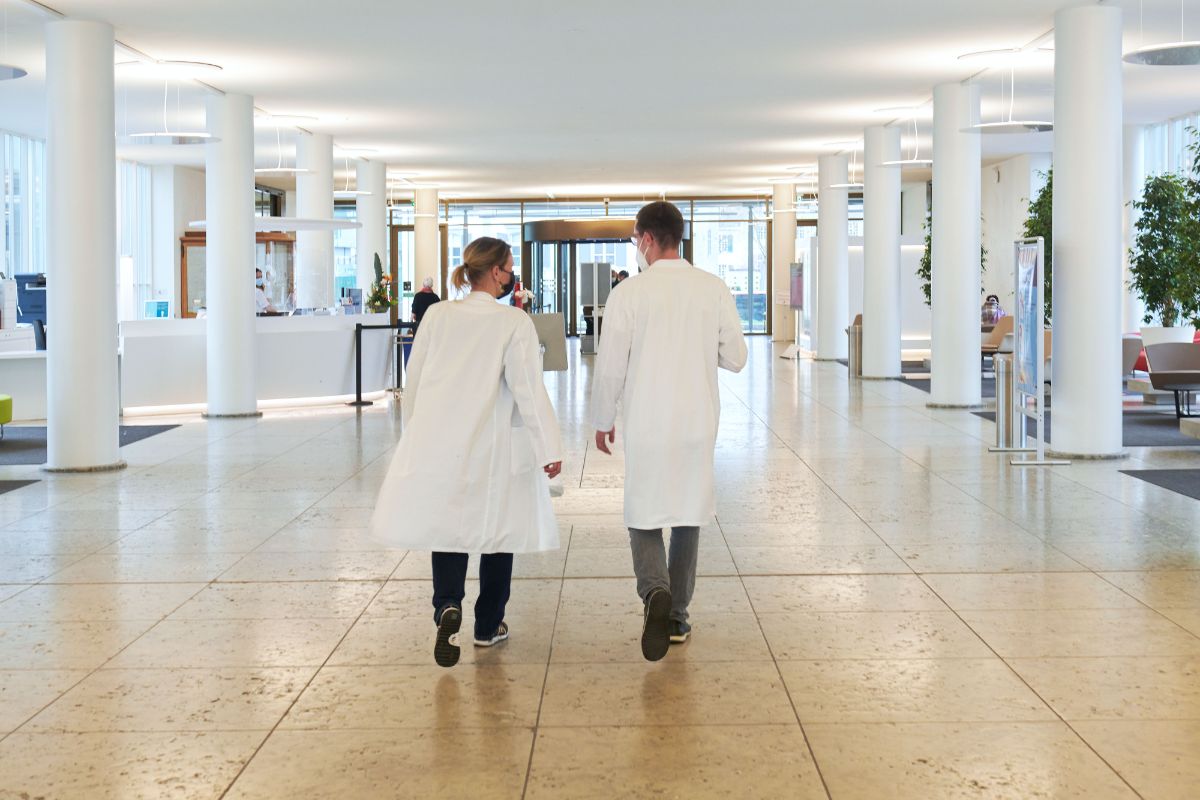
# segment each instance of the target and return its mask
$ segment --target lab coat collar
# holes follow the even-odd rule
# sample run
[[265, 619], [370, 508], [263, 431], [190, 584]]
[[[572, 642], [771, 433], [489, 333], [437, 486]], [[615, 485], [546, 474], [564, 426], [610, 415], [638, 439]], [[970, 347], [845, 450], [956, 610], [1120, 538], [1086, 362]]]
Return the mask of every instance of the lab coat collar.
[[693, 266], [685, 259], [680, 258], [678, 259], [659, 259], [649, 266], [652, 270], [660, 267], [669, 268], [683, 268]]
[[496, 303], [496, 298], [489, 293], [481, 290], [473, 290], [463, 299], [470, 301]]

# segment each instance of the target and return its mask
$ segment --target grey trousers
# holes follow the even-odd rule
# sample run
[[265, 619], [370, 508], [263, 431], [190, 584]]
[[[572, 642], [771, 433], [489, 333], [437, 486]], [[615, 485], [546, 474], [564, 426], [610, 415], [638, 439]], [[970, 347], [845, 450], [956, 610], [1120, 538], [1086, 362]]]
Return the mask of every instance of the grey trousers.
[[688, 607], [693, 596], [697, 567], [699, 536], [699, 527], [676, 527], [671, 529], [669, 562], [664, 546], [663, 530], [649, 530], [629, 529], [634, 569], [637, 579], [637, 591], [643, 602], [653, 589], [660, 588], [670, 591], [672, 599], [671, 619], [682, 622], [688, 621]]

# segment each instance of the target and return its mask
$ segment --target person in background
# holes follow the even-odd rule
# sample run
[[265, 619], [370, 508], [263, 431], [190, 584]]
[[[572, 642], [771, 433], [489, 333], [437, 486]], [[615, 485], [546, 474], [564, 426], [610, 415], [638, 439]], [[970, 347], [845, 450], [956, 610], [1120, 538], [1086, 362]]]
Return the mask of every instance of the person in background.
[[440, 667], [456, 665], [469, 553], [480, 554], [480, 589], [475, 607], [474, 642], [477, 647], [491, 647], [510, 637], [504, 613], [510, 594], [513, 554], [558, 549], [559, 541], [548, 481], [561, 473], [562, 443], [555, 412], [544, 385], [539, 341], [531, 318], [518, 309], [495, 302], [511, 293], [515, 282], [511, 247], [501, 240], [482, 236], [467, 246], [452, 279], [455, 288], [472, 290], [462, 301], [437, 304], [427, 311], [414, 342], [403, 400], [403, 433], [382, 486], [371, 522], [372, 536], [396, 549], [432, 551], [433, 603], [436, 634], [433, 657]]
[[265, 281], [263, 273], [261, 269], [256, 268], [255, 273], [255, 292], [256, 314], [276, 313], [276, 309], [272, 304], [265, 291]]
[[[748, 352], [735, 302], [724, 281], [678, 257], [685, 224], [676, 205], [655, 201], [638, 211], [633, 240], [641, 272], [621, 283], [608, 298], [593, 376], [591, 410], [597, 449], [608, 455], [615, 438], [618, 403], [623, 411], [625, 459], [624, 521], [629, 530], [638, 593], [644, 604], [641, 650], [647, 661], [663, 659], [671, 643], [685, 643], [691, 632], [688, 610], [695, 584], [700, 528], [715, 515], [714, 452], [720, 409], [717, 368], [738, 372], [746, 365]], [[671, 528], [669, 562], [663, 543], [663, 528]]]
[[413, 321], [419, 326], [428, 309], [433, 305], [440, 302], [441, 298], [433, 291], [433, 277], [428, 277], [424, 279], [422, 287], [414, 296], [412, 303], [412, 311]]
[[981, 310], [981, 322], [985, 325], [994, 325], [1007, 314], [1000, 305], [999, 296], [992, 294], [987, 296]]

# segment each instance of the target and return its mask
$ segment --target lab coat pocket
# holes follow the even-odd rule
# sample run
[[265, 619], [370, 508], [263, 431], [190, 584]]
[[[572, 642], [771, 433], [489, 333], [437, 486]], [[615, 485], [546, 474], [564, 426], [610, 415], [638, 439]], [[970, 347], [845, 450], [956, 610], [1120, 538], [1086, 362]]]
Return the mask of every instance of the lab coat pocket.
[[524, 427], [517, 427], [512, 430], [511, 441], [511, 465], [513, 474], [520, 474], [536, 470], [543, 465], [538, 464], [531, 436]]

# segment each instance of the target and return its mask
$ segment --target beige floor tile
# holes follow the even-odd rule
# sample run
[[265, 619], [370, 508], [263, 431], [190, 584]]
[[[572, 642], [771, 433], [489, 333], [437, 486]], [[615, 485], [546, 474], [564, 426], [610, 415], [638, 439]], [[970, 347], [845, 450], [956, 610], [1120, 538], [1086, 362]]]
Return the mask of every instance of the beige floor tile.
[[[595, 615], [560, 612], [556, 624], [551, 657], [552, 663], [612, 663], [617, 662], [644, 663], [640, 648], [642, 617], [635, 615], [620, 615], [601, 622]], [[772, 657], [761, 632], [757, 618], [752, 614], [710, 614], [692, 617], [693, 635], [687, 643], [671, 647], [665, 660], [683, 662], [771, 661]]]
[[959, 610], [1040, 610], [1141, 608], [1141, 604], [1134, 598], [1092, 573], [1078, 573], [1039, 572], [1035, 573], [990, 574], [930, 574], [922, 577], [952, 609]]
[[100, 554], [91, 555], [56, 573], [48, 581], [54, 583], [63, 583], [206, 582], [211, 581], [243, 557], [239, 554], [219, 553], [199, 553], [195, 554], [130, 554], [126, 555]]
[[1009, 664], [1067, 721], [1080, 720], [1121, 719], [1200, 720], [1200, 657], [1123, 657], [1110, 656], [1098, 658], [1011, 659]]
[[879, 546], [884, 543], [865, 522], [816, 525], [788, 523], [731, 523], [723, 523], [721, 527], [729, 547], [780, 547], [803, 546]]
[[746, 576], [743, 581], [756, 611], [761, 614], [824, 611], [946, 611], [946, 606], [920, 578], [912, 575], [807, 575], [803, 576]]
[[271, 533], [253, 529], [218, 529], [210, 530], [145, 529], [124, 535], [121, 539], [101, 548], [99, 552], [103, 554], [128, 555], [151, 554], [236, 554], [249, 553], [271, 537]]
[[[428, 665], [433, 663], [433, 648], [436, 631], [430, 606], [428, 614], [420, 613], [407, 617], [365, 616], [356, 623], [329, 661], [330, 665], [345, 666], [375, 666]], [[510, 639], [492, 648], [476, 648], [470, 643], [473, 636], [473, 616], [468, 606], [463, 621], [461, 664], [546, 664], [549, 659], [554, 617], [532, 615], [528, 617], [508, 613], [507, 618], [511, 633]]]
[[29, 531], [0, 531], [0, 557], [13, 556], [54, 555], [64, 556], [69, 555], [83, 556], [101, 549], [128, 534], [122, 531], [102, 530], [35, 530]]
[[56, 574], [84, 558], [77, 554], [73, 555], [22, 555], [10, 554], [0, 557], [0, 580], [9, 583], [34, 583]]
[[5, 585], [0, 585], [0, 604], [8, 599], [26, 590], [30, 586], [27, 584], [9, 584]]
[[[633, 577], [634, 571], [631, 552], [627, 543], [624, 547], [571, 549], [566, 562], [566, 578], [610, 578]], [[701, 544], [697, 559], [697, 575], [722, 576], [736, 575], [736, 571], [728, 550], [723, 544], [711, 548]]]
[[0, 743], [0, 798], [53, 798], [57, 800], [158, 800], [167, 796], [181, 800], [198, 800], [218, 797], [254, 753], [264, 734], [260, 732], [225, 732], [204, 734], [171, 733], [14, 734]]
[[[366, 614], [373, 617], [421, 617], [431, 619], [433, 613], [432, 596], [432, 580], [393, 580], [386, 583], [367, 609]], [[553, 619], [558, 607], [560, 594], [563, 584], [562, 580], [538, 579], [517, 579], [511, 582], [511, 594], [505, 611], [511, 616]], [[469, 616], [472, 612], [479, 593], [479, 581], [470, 579], [466, 582], [463, 606]]]
[[979, 638], [951, 612], [914, 611], [910, 612], [828, 612], [785, 614], [759, 613], [760, 623], [774, 655], [779, 660], [896, 659], [921, 658], [986, 658], [993, 655]]
[[770, 663], [700, 663], [679, 661], [671, 663], [587, 664], [552, 664], [548, 673], [541, 714], [541, 726], [703, 725], [719, 719], [725, 724], [789, 724], [796, 719], [775, 666]]
[[1200, 609], [1190, 608], [1188, 609], [1164, 609], [1160, 612], [1168, 618], [1194, 635], [1200, 638]]
[[1192, 635], [1156, 612], [1146, 609], [1103, 609], [1097, 610], [1010, 611], [963, 611], [962, 618], [1002, 657], [1161, 656], [1200, 655], [1200, 637]]
[[[606, 617], [621, 615], [635, 615], [639, 618], [643, 615], [644, 607], [636, 588], [636, 578], [574, 578], [563, 581], [560, 613], [579, 616]], [[699, 576], [696, 581], [690, 612], [696, 618], [717, 614], [731, 614], [752, 613], [752, 609], [741, 579], [734, 577], [711, 577]]]
[[704, 798], [748, 797], [814, 799], [827, 797], [801, 731], [797, 725], [705, 727], [540, 728], [535, 745], [526, 798], [544, 800], [571, 798], [669, 797]]
[[324, 582], [221, 583], [209, 584], [171, 615], [172, 620], [294, 619], [356, 618], [382, 587], [382, 582], [352, 581], [328, 581]]
[[96, 621], [12, 622], [0, 623], [0, 669], [58, 670], [63, 669], [93, 669], [104, 663], [156, 624], [151, 620], [138, 621]]
[[164, 511], [152, 508], [126, 507], [103, 509], [61, 509], [53, 507], [28, 516], [5, 527], [7, 531], [132, 531], [150, 523], [163, 516]]
[[871, 574], [911, 574], [912, 570], [886, 546], [798, 546], [785, 547], [730, 547], [739, 573], [744, 576], [753, 575]]
[[1196, 787], [1200, 785], [1200, 758], [1195, 757], [1200, 750], [1200, 721], [1097, 721], [1073, 723], [1074, 729], [1144, 797], [1159, 800], [1193, 800], [1196, 796]]
[[896, 550], [916, 573], [968, 573], [977, 572], [992, 573], [1070, 571], [1084, 571], [1084, 567], [1060, 551], [1037, 540], [1018, 543], [985, 543], [981, 544], [941, 543], [899, 546]]
[[404, 551], [363, 552], [342, 551], [338, 552], [300, 552], [296, 553], [256, 552], [247, 555], [218, 578], [222, 582], [311, 581], [385, 581], [395, 570], [405, 555]]
[[800, 719], [805, 723], [1047, 721], [1055, 719], [1054, 714], [1000, 659], [928, 659], [853, 661], [803, 661], [781, 662], [780, 668]]
[[0, 622], [143, 620], [157, 620], [166, 616], [202, 589], [205, 584], [169, 583], [150, 584], [44, 584], [32, 586], [20, 595], [0, 604]]
[[267, 732], [277, 724], [314, 672], [314, 668], [274, 668], [270, 669], [102, 669], [93, 673], [24, 726], [22, 732], [193, 731], [198, 732], [259, 730]]
[[417, 798], [479, 798], [483, 800], [518, 800], [522, 795], [533, 738], [532, 729], [507, 728], [490, 730], [275, 731], [226, 796], [230, 800], [286, 800], [323, 797], [368, 798], [408, 797]]
[[546, 670], [544, 665], [470, 665], [448, 670], [435, 665], [429, 660], [425, 666], [333, 666], [323, 668], [281, 725], [282, 729], [319, 729], [324, 730], [394, 728], [432, 729], [437, 728], [462, 728], [535, 727]]
[[1170, 541], [1147, 540], [1140, 542], [1085, 542], [1071, 541], [1058, 544], [1059, 549], [1090, 569], [1098, 571], [1179, 570], [1200, 570], [1200, 546], [1193, 544], [1182, 546]]
[[1200, 571], [1157, 571], [1153, 572], [1107, 572], [1100, 576], [1112, 583], [1153, 608], [1200, 608]]
[[15, 729], [89, 674], [86, 670], [0, 670], [0, 736]]
[[1042, 723], [903, 724], [813, 725], [805, 727], [833, 797], [864, 798], [889, 797], [975, 797], [1024, 799], [1032, 797], [1079, 798], [1134, 798], [1134, 792], [1061, 722]]
[[346, 552], [377, 551], [388, 549], [386, 545], [372, 536], [368, 528], [338, 529], [306, 528], [294, 528], [286, 527], [265, 541], [257, 548], [260, 553]]
[[318, 666], [330, 655], [350, 625], [351, 620], [327, 619], [285, 620], [274, 619], [262, 620], [165, 620], [114, 659], [109, 666], [113, 668], [261, 667]]

